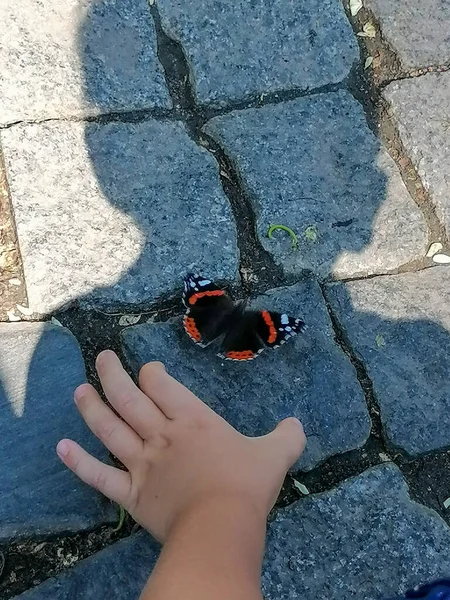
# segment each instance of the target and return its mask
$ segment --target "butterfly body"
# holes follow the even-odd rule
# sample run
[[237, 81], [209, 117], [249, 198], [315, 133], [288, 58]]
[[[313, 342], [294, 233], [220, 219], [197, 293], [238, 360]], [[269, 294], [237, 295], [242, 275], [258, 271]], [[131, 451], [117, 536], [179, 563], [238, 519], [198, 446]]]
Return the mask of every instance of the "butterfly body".
[[184, 283], [183, 302], [187, 308], [184, 320], [184, 327], [186, 332], [196, 344], [204, 347], [216, 340], [221, 340], [221, 351], [219, 356], [225, 359], [242, 361], [255, 359], [265, 348], [275, 348], [283, 344], [289, 339], [305, 329], [305, 323], [300, 319], [296, 319], [284, 314], [265, 310], [259, 311], [246, 309], [245, 303], [234, 303], [228, 295], [210, 280], [200, 275], [189, 274], [185, 279]]

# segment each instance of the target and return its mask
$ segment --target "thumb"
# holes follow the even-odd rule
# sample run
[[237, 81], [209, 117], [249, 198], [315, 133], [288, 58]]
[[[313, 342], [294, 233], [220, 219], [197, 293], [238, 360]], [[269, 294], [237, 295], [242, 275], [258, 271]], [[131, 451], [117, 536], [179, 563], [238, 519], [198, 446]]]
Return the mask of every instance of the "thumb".
[[301, 421], [293, 417], [289, 417], [280, 422], [272, 432], [266, 437], [270, 440], [279, 456], [284, 460], [287, 470], [296, 462], [303, 452], [306, 445], [306, 439]]

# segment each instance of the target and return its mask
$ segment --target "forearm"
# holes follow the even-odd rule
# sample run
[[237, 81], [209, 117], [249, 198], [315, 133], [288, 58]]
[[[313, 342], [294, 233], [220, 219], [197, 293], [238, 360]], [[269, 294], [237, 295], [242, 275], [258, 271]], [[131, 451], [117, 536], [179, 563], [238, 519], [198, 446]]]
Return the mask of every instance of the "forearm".
[[240, 503], [226, 501], [214, 502], [192, 510], [180, 519], [173, 529], [164, 547], [160, 558], [142, 595], [141, 600], [224, 600], [261, 600], [260, 579], [265, 537], [265, 519]]

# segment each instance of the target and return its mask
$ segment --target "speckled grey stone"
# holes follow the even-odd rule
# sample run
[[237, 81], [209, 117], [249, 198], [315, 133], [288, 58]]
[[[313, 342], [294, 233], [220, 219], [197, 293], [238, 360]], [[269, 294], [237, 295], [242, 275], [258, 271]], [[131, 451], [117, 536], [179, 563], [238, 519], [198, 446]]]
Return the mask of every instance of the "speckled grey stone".
[[259, 297], [253, 304], [261, 308], [276, 309], [304, 319], [308, 325], [307, 332], [293, 339], [278, 349], [265, 352], [253, 361], [241, 363], [223, 360], [217, 357], [215, 347], [200, 348], [193, 343], [182, 329], [181, 320], [130, 327], [123, 332], [123, 345], [126, 356], [135, 372], [145, 363], [152, 360], [164, 361], [169, 372], [210, 405], [244, 434], [255, 435], [268, 432], [283, 418], [292, 415], [302, 419], [308, 440], [307, 449], [297, 466], [308, 470], [330, 456], [363, 445], [369, 434], [370, 424], [363, 394], [352, 365], [334, 341], [332, 328], [319, 286], [313, 281], [306, 281], [291, 287], [275, 289]]
[[448, 234], [450, 237], [450, 178], [449, 174], [450, 156], [450, 72], [444, 73], [430, 73], [419, 78], [402, 80], [391, 84], [384, 90], [384, 95], [391, 105], [391, 111], [398, 124], [400, 135], [408, 155], [415, 166], [436, 208], [437, 215], [445, 225]]
[[[392, 465], [385, 465], [370, 470], [327, 493], [306, 498], [280, 511], [269, 525], [262, 580], [264, 597], [268, 600], [316, 600], [322, 598], [337, 600], [387, 598], [419, 583], [448, 574], [449, 563], [447, 550], [450, 542], [450, 531], [442, 519], [434, 512], [410, 500], [407, 487], [398, 469]], [[57, 578], [49, 580], [35, 589], [18, 596], [16, 600], [94, 600], [105, 597], [115, 600], [137, 600], [146, 580], [156, 561], [158, 548], [147, 534], [142, 533], [126, 539], [87, 559]]]
[[118, 542], [115, 544], [79, 563], [59, 576], [48, 580], [39, 586], [16, 597], [16, 600], [96, 600], [102, 599], [115, 600], [138, 600], [150, 573], [156, 562], [159, 552], [159, 546], [147, 533], [141, 532]]
[[306, 89], [340, 81], [348, 75], [353, 63], [359, 59], [358, 45], [339, 0], [325, 0], [319, 4], [311, 0], [296, 1], [292, 0], [242, 0], [231, 2], [227, 0], [158, 0], [158, 6], [164, 30], [172, 38], [180, 41], [192, 70], [194, 91], [200, 101], [218, 103], [285, 89], [299, 88]]
[[30, 306], [37, 313], [47, 313], [78, 299], [85, 305], [100, 303], [104, 306], [122, 304], [134, 305], [152, 301], [179, 288], [187, 271], [203, 268], [216, 278], [233, 279], [237, 276], [238, 254], [235, 228], [230, 207], [219, 180], [218, 167], [211, 154], [193, 143], [181, 123], [150, 121], [137, 124], [116, 122], [108, 124], [61, 122], [11, 127], [1, 133], [7, 171], [19, 237]]
[[307, 497], [284, 509], [280, 510], [268, 530], [267, 548], [263, 571], [263, 592], [266, 600], [314, 600], [318, 599], [337, 600], [379, 600], [393, 597], [418, 584], [448, 575], [450, 568], [448, 549], [450, 542], [450, 531], [443, 520], [433, 511], [411, 500], [400, 472], [394, 465], [385, 465], [367, 471], [361, 475], [342, 484], [336, 489], [320, 495]]
[[99, 494], [84, 484], [62, 464], [55, 452], [56, 443], [65, 436], [74, 439], [102, 460], [107, 460], [108, 452], [90, 432], [79, 415], [73, 401], [73, 393], [76, 387], [85, 381], [84, 363], [76, 340], [67, 329], [43, 323], [23, 323], [19, 324], [0, 324], [0, 488], [1, 492], [0, 513], [0, 542], [17, 537], [86, 530], [116, 518], [117, 510]]
[[79, 0], [48, 2], [37, 2], [33, 0], [2, 0], [0, 4], [0, 125], [23, 120], [38, 120], [50, 118], [93, 115], [103, 112], [170, 106], [169, 95], [165, 85], [163, 71], [156, 55], [156, 36], [154, 26], [146, 0]]
[[375, 278], [371, 280], [329, 285], [327, 293], [351, 344], [363, 360], [374, 386], [374, 392], [381, 409], [381, 419], [390, 443], [413, 455], [450, 446], [450, 269], [442, 266], [415, 273]]
[[[283, 267], [286, 272], [296, 274], [305, 269], [312, 269], [321, 276], [331, 273], [338, 277], [377, 273], [392, 269], [425, 254], [427, 241], [427, 228], [423, 217], [409, 195], [394, 162], [368, 128], [362, 108], [347, 92], [323, 94], [262, 108], [239, 111], [213, 119], [205, 128], [224, 148], [236, 166], [244, 184], [255, 205], [258, 235], [263, 245]], [[274, 239], [267, 239], [270, 224], [284, 224], [296, 232], [299, 242], [298, 251], [292, 251], [292, 239], [282, 231], [274, 232]]]
[[450, 60], [450, 6], [447, 0], [428, 0], [424, 2], [419, 0], [367, 0], [363, 5], [373, 11], [380, 24], [384, 39], [390, 44], [397, 54], [405, 68], [422, 67], [447, 64]]

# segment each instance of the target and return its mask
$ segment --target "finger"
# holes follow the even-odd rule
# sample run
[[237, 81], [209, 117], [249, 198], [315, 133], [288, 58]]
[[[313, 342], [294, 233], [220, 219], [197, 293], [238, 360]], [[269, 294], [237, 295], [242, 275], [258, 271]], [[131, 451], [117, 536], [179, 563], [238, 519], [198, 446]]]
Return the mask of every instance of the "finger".
[[100, 353], [96, 362], [97, 369], [103, 389], [110, 403], [131, 427], [144, 439], [149, 439], [154, 433], [162, 428], [165, 422], [165, 417], [159, 409], [134, 383], [123, 367], [119, 359], [115, 353], [108, 350]]
[[142, 454], [144, 442], [135, 431], [122, 420], [105, 404], [91, 384], [83, 384], [76, 389], [75, 394], [75, 401], [80, 412], [91, 431], [99, 438], [108, 449], [128, 467], [133, 462], [133, 458]]
[[64, 439], [58, 443], [56, 450], [58, 455], [65, 465], [79, 477], [84, 482], [99, 491], [114, 502], [126, 507], [130, 496], [131, 480], [129, 473], [103, 463], [89, 454], [80, 446], [75, 441]]
[[273, 432], [263, 437], [273, 445], [273, 452], [277, 452], [281, 459], [283, 460], [287, 471], [297, 461], [303, 452], [306, 445], [306, 439], [302, 425], [300, 421], [294, 417], [290, 417], [280, 422]]
[[208, 408], [201, 400], [176, 380], [169, 375], [162, 364], [158, 362], [152, 362], [144, 365], [141, 369], [139, 375], [139, 385], [143, 392], [152, 399], [152, 400], [167, 417], [171, 419], [178, 417], [184, 414], [191, 414], [195, 410]]

